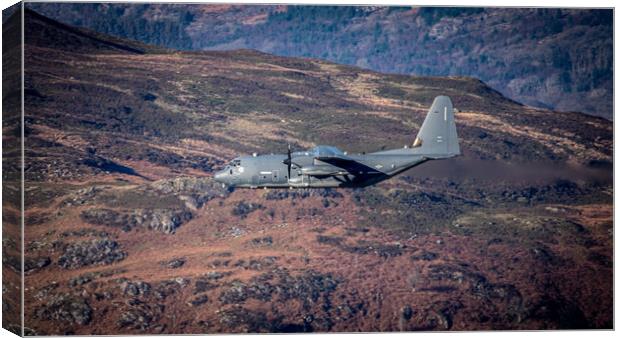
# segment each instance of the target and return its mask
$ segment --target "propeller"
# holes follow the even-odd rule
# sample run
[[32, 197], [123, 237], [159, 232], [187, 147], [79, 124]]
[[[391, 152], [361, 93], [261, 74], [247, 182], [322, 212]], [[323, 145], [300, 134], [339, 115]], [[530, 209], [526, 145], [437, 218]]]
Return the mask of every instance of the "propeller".
[[288, 144], [287, 153], [287, 159], [283, 161], [285, 162], [283, 163], [287, 165], [288, 172], [288, 176], [287, 176], [290, 180], [291, 174], [292, 159], [291, 154], [291, 148], [290, 144]]
[[294, 164], [298, 167], [300, 166], [292, 161], [291, 145], [289, 144], [288, 143], [287, 153], [287, 157], [284, 161], [283, 159], [283, 163], [287, 165], [288, 175], [288, 179], [292, 178], [291, 177], [291, 168], [292, 164]]

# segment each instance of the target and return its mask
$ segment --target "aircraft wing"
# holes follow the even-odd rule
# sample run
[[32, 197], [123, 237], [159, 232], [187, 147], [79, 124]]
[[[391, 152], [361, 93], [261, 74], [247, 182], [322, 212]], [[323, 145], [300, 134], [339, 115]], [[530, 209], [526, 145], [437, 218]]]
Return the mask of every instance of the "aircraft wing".
[[[379, 174], [380, 172], [375, 169], [368, 166], [346, 156], [342, 155], [332, 155], [328, 156], [315, 156], [314, 159], [323, 162], [335, 167], [342, 169], [337, 175], [343, 175], [350, 174], [355, 176], [363, 174]], [[343, 170], [347, 173], [341, 171]]]
[[340, 156], [335, 155], [331, 156], [315, 156], [314, 159], [323, 162], [340, 167], [340, 165], [349, 164], [353, 162], [357, 163], [356, 161], [346, 156]]

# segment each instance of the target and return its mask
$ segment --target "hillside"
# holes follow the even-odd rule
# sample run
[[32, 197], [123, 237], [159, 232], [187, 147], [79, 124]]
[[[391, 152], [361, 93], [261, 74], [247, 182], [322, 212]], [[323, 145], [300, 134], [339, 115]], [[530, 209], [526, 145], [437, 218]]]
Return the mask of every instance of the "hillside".
[[[3, 87], [2, 108], [2, 120], [3, 124], [2, 141], [2, 203], [2, 244], [3, 271], [2, 276], [2, 306], [3, 310], [2, 321], [2, 327], [18, 333], [22, 314], [19, 310], [21, 302], [21, 277], [18, 272], [9, 268], [9, 262], [19, 267], [22, 250], [20, 214], [21, 196], [21, 141], [18, 136], [21, 129], [21, 66], [22, 55], [21, 42], [21, 23], [19, 17], [13, 17], [13, 25], [3, 25], [3, 41], [2, 80]], [[19, 6], [15, 4], [12, 9]]]
[[[612, 328], [612, 123], [606, 120], [578, 113], [564, 113], [527, 107], [506, 98], [477, 79], [462, 77], [419, 77], [385, 74], [316, 59], [283, 57], [250, 50], [194, 52], [135, 47], [136, 43], [65, 26], [26, 11], [26, 148], [25, 319], [29, 334], [207, 333], [226, 332], [331, 332], [443, 330]], [[435, 95], [450, 94], [458, 111], [456, 118], [463, 156], [456, 159], [427, 164], [371, 188], [348, 190], [226, 190], [211, 180], [212, 172], [240, 153], [284, 151], [288, 142], [298, 149], [329, 143], [351, 152], [402, 146], [411, 143]], [[6, 275], [20, 269], [10, 254], [2, 265]], [[14, 126], [5, 121], [4, 137], [15, 140]]]
[[57, 20], [111, 34], [178, 49], [193, 50], [225, 50], [247, 48], [284, 56], [313, 57], [390, 73], [441, 76], [453, 75], [477, 77], [511, 99], [533, 106], [563, 111], [579, 111], [612, 119], [613, 115], [612, 94], [613, 55], [612, 28], [613, 15], [611, 10], [571, 9], [439, 8], [320, 6], [245, 6], [215, 5], [59, 4], [36, 3], [29, 6]]

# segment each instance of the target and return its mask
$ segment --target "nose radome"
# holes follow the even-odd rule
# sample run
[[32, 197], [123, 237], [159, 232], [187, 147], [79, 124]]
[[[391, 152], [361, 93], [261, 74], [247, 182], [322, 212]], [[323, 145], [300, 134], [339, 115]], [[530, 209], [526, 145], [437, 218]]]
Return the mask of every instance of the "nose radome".
[[218, 171], [214, 176], [214, 180], [218, 182], [223, 183], [225, 182], [225, 172], [223, 171]]

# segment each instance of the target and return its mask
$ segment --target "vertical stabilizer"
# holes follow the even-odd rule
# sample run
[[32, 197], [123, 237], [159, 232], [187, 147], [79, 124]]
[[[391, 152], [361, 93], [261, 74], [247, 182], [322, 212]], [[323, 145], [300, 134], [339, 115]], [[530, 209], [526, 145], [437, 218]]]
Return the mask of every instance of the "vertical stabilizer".
[[453, 107], [451, 100], [448, 96], [438, 96], [435, 99], [427, 115], [413, 144], [413, 147], [419, 149], [419, 153], [426, 155], [430, 158], [445, 158], [460, 155], [460, 150], [456, 128]]

